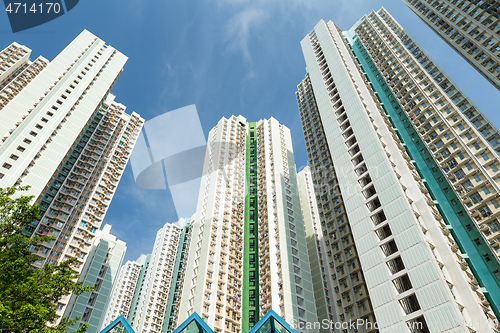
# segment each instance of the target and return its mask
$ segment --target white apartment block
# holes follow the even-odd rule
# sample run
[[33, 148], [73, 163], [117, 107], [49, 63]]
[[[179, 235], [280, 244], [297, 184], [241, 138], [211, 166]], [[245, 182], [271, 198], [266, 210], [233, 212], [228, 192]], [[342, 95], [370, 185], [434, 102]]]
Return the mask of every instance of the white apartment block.
[[66, 307], [62, 301], [58, 302], [57, 309], [65, 308], [63, 316], [72, 319], [80, 317], [76, 324], [67, 329], [69, 332], [73, 332], [84, 323], [88, 324], [86, 332], [91, 333], [99, 333], [105, 318], [106, 309], [110, 300], [110, 296], [126, 251], [126, 243], [118, 239], [110, 233], [111, 226], [107, 224], [102, 229], [96, 231], [96, 238], [89, 253], [89, 257], [86, 261], [78, 281], [82, 281], [84, 286], [94, 286], [94, 291], [77, 295], [72, 294]]
[[[473, 277], [469, 269], [462, 264], [459, 253], [453, 250], [455, 244], [441, 216], [427, 192], [407, 153], [401, 144], [384, 111], [352, 53], [343, 33], [331, 22], [320, 21], [311, 33], [303, 39], [301, 43], [321, 123], [316, 132], [323, 133], [333, 162], [349, 223], [368, 289], [379, 332], [495, 332], [494, 328], [485, 325], [488, 319], [495, 318], [488, 306], [484, 304], [481, 290], [472, 288]], [[328, 180], [319, 174], [317, 180]]]
[[[89, 32], [85, 30], [50, 62], [41, 57], [33, 62], [29, 61], [30, 50], [14, 43], [0, 53], [4, 66], [0, 73], [2, 87], [0, 91], [2, 120], [0, 126], [0, 187], [29, 185], [30, 189], [22, 194], [33, 195], [40, 208], [41, 221], [35, 221], [24, 231], [29, 235], [51, 235], [56, 238], [33, 248], [34, 253], [42, 257], [36, 264], [39, 268], [45, 263], [57, 263], [72, 257], [78, 258], [73, 267], [79, 274], [88, 258], [100, 227], [144, 121], [137, 113], [126, 114], [124, 105], [114, 102], [114, 96], [109, 93], [128, 58]], [[59, 313], [65, 312], [67, 298], [58, 305]]]
[[[165, 314], [171, 290], [180, 238], [184, 225], [189, 223], [190, 219], [181, 219], [175, 223], [167, 223], [158, 231], [148, 265], [142, 278], [141, 285], [136, 287], [134, 300], [128, 315], [128, 320], [135, 331], [145, 333], [162, 332], [165, 319]], [[115, 317], [114, 313], [111, 317]], [[122, 290], [117, 290], [118, 293]]]
[[[493, 256], [486, 256], [484, 260], [500, 260], [500, 243], [497, 239], [500, 235], [500, 223], [497, 218], [500, 214], [500, 206], [497, 201], [500, 194], [500, 157], [498, 153], [498, 130], [489, 121], [459, 90], [456, 86], [432, 61], [405, 32], [386, 10], [382, 9], [378, 12], [372, 12], [357, 29], [361, 42], [373, 45], [368, 51], [373, 54], [383, 47], [388, 51], [384, 58], [395, 60], [389, 67], [374, 57], [383, 75], [389, 78], [389, 71], [399, 74], [388, 84], [409, 115], [413, 124], [419, 132], [436, 161], [444, 171], [446, 177], [472, 219], [474, 228], [478, 229]], [[373, 43], [376, 38], [378, 42]]]
[[[304, 217], [308, 216], [305, 221], [310, 256], [317, 256], [317, 264], [311, 266], [318, 310], [318, 317], [336, 322], [341, 322], [361, 320], [365, 322], [376, 322], [369, 296], [356, 245], [342, 195], [329, 146], [324, 130], [309, 75], [299, 85], [296, 93], [307, 151], [309, 156], [310, 172], [303, 170], [303, 183], [301, 190], [301, 200], [317, 207], [308, 212], [307, 207], [303, 205]], [[376, 327], [366, 326], [358, 331], [375, 331]], [[314, 234], [317, 239], [313, 247], [311, 243]]]
[[496, 0], [444, 0], [440, 1], [432, 0], [402, 0], [406, 5], [425, 23], [449, 45], [487, 79], [493, 85], [500, 90], [500, 3]]
[[273, 118], [249, 124], [243, 116], [233, 116], [228, 119], [224, 118], [210, 131], [197, 211], [193, 227], [185, 280], [180, 307], [179, 322], [184, 320], [195, 311], [217, 332], [247, 332], [271, 308], [289, 322], [312, 322], [317, 320], [304, 230], [290, 134], [289, 130]]
[[[333, 229], [333, 222], [328, 220], [328, 228], [324, 219], [325, 213], [320, 213], [311, 168], [307, 165], [298, 175], [299, 188], [311, 268], [311, 273], [313, 282], [318, 321], [322, 323], [331, 321], [340, 323], [346, 318], [363, 320], [365, 322], [375, 322], [375, 319], [359, 262], [352, 239], [346, 225], [341, 229], [342, 241], [335, 243], [337, 235]], [[339, 202], [336, 208], [325, 208], [326, 214], [334, 212], [339, 213], [338, 209], [345, 210]], [[319, 332], [324, 333], [335, 332], [335, 326], [325, 327], [319, 327]], [[368, 330], [360, 327], [357, 331], [376, 331], [376, 329]], [[320, 198], [322, 202], [329, 197], [324, 194]], [[341, 290], [341, 297], [338, 297], [337, 290]], [[335, 244], [330, 248], [330, 242]], [[325, 206], [331, 204], [327, 202]]]
[[185, 273], [185, 262], [188, 255], [187, 251], [189, 247], [191, 218], [182, 218], [174, 223], [168, 223], [158, 231], [152, 254], [142, 255], [135, 261], [128, 261], [121, 269], [111, 296], [110, 304], [107, 309], [104, 321], [101, 328], [105, 327], [122, 314], [131, 324], [137, 332], [172, 332], [177, 326], [178, 322], [180, 294], [183, 288]]
[[[260, 296], [259, 300], [260, 310], [260, 317], [264, 317], [268, 310], [272, 309], [288, 322], [300, 325], [304, 323], [317, 321], [316, 309], [310, 270], [308, 252], [297, 179], [297, 173], [295, 165], [290, 130], [275, 119], [270, 119], [256, 122], [256, 142], [257, 178], [258, 210], [259, 249], [258, 253], [259, 267]], [[252, 190], [252, 185], [250, 185], [250, 195]]]
[[106, 327], [108, 325], [120, 315], [127, 317], [130, 309], [141, 271], [143, 266], [139, 259], [136, 261], [127, 261], [121, 268], [113, 290], [108, 308], [107, 307], [105, 318], [102, 327]]
[[29, 59], [31, 54], [31, 50], [24, 46], [15, 42], [0, 52], [0, 111], [6, 105], [28, 84], [49, 64], [48, 60], [40, 56], [34, 61], [32, 63]]
[[222, 118], [216, 127], [210, 131], [208, 141], [197, 209], [194, 220], [187, 264], [184, 286], [181, 297], [178, 322], [182, 322], [196, 311], [205, 322], [217, 332], [224, 330], [241, 330], [240, 325], [242, 298], [241, 290], [243, 269], [242, 262], [245, 186], [245, 154], [246, 120], [242, 117], [233, 117], [229, 119]]

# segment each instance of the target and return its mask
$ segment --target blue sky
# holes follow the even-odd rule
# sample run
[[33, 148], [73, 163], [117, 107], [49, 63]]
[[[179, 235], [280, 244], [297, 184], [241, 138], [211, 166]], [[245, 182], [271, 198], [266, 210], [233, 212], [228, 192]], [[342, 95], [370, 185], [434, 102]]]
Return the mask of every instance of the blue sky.
[[[500, 128], [500, 93], [495, 89], [412, 13], [401, 0], [212, 0], [155, 1], [139, 0], [122, 1], [112, 0], [98, 1], [82, 0], [72, 11], [55, 20], [24, 32], [12, 34], [6, 13], [0, 15], [0, 48], [16, 41], [32, 49], [32, 60], [40, 54], [51, 60], [74, 38], [85, 28], [129, 57], [122, 74], [112, 91], [117, 101], [127, 106], [129, 112], [138, 112], [147, 120], [166, 112], [195, 103], [206, 135], [221, 117], [242, 114], [250, 121], [274, 117], [291, 129], [297, 166], [299, 169], [308, 163], [295, 97], [296, 86], [305, 76], [305, 66], [300, 47], [300, 40], [309, 33], [320, 19], [331, 20], [345, 31], [363, 15], [383, 5], [437, 63], [493, 122]], [[126, 260], [135, 260], [140, 254], [151, 251], [157, 230], [165, 223], [178, 220], [169, 190], [143, 190], [134, 184], [131, 169], [128, 165], [105, 220], [113, 226], [112, 231], [117, 237], [127, 242]]]

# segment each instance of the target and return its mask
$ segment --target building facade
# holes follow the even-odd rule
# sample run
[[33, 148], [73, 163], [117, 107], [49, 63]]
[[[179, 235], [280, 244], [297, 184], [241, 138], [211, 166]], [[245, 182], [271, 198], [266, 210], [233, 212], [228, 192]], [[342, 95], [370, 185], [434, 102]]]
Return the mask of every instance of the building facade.
[[[370, 32], [390, 33], [385, 38], [393, 39], [387, 46], [396, 51], [392, 66], [381, 65], [373, 50], [362, 48], [369, 34], [361, 33], [363, 26], [356, 28], [360, 38], [352, 44], [360, 62], [365, 64], [366, 73], [371, 75], [372, 85], [378, 87], [379, 97], [385, 100], [386, 110], [392, 115], [394, 122], [412, 155], [433, 197], [438, 203], [437, 207], [451, 229], [451, 233], [461, 250], [468, 257], [465, 261], [469, 264], [487, 300], [482, 299], [481, 303], [489, 303], [496, 316], [499, 317], [500, 269], [498, 255], [500, 249], [498, 245], [498, 213], [496, 196], [500, 194], [497, 190], [499, 179], [497, 172], [498, 155], [491, 138], [495, 137], [497, 130], [480, 112], [472, 103], [465, 103], [466, 98], [459, 92], [455, 95], [457, 89], [452, 81], [434, 65], [432, 61], [404, 31], [400, 25], [382, 8], [378, 13], [372, 13], [363, 24], [365, 29], [369, 24], [380, 26]], [[399, 77], [390, 74], [390, 67]], [[386, 46], [377, 44], [381, 48]]]
[[[31, 62], [29, 59], [32, 51], [26, 47], [15, 42], [0, 52], [0, 111], [6, 105], [27, 85], [49, 64], [48, 60], [40, 56], [35, 61]], [[5, 135], [6, 128], [3, 129]]]
[[[96, 231], [96, 238], [89, 253], [89, 256], [79, 277], [79, 281], [82, 281], [84, 286], [94, 286], [94, 291], [76, 296], [72, 294], [67, 304], [63, 316], [73, 320], [76, 316], [80, 317], [79, 321], [72, 327], [68, 328], [69, 332], [73, 332], [84, 323], [88, 324], [86, 333], [97, 333], [102, 325], [105, 318], [105, 313], [111, 297], [112, 290], [124, 257], [126, 250], [126, 244], [109, 233], [112, 226], [106, 224], [103, 229]], [[61, 307], [64, 303], [59, 303], [57, 307]]]
[[127, 261], [121, 268], [113, 290], [110, 302], [105, 315], [105, 319], [102, 326], [106, 326], [108, 325], [121, 315], [127, 317], [130, 309], [136, 288], [145, 259], [146, 255], [142, 255], [137, 261]]
[[128, 262], [122, 267], [114, 289], [112, 295], [110, 304], [106, 311], [105, 319], [102, 327], [105, 327], [122, 315], [127, 319], [133, 329], [138, 332], [161, 332], [168, 333], [173, 331], [177, 325], [179, 296], [184, 281], [186, 250], [190, 243], [191, 218], [183, 218], [174, 223], [167, 223], [158, 231], [151, 254], [143, 255], [135, 262]]
[[[313, 248], [310, 244], [310, 255], [318, 256], [318, 260], [316, 270], [321, 270], [321, 276], [316, 275], [315, 286], [322, 286], [321, 290], [315, 290], [316, 294], [325, 296], [316, 298], [316, 302], [326, 302], [326, 304], [317, 305], [319, 309], [326, 308], [327, 312], [322, 315], [329, 320], [340, 322], [359, 319], [366, 322], [374, 323], [375, 319], [370, 301], [368, 297], [368, 290], [360, 265], [357, 248], [353, 238], [351, 227], [338, 181], [329, 147], [329, 143], [325, 135], [310, 78], [306, 77], [298, 87], [296, 95], [299, 106], [308, 156], [311, 169], [303, 171], [302, 180], [303, 201], [316, 206], [310, 208], [312, 216], [306, 220], [306, 230], [311, 237], [316, 236], [316, 244]], [[371, 331], [369, 324], [365, 330]]]
[[[313, 30], [301, 43], [308, 70], [307, 78], [299, 85], [297, 94], [308, 152], [317, 199], [325, 192], [333, 192], [337, 184], [359, 260], [377, 327], [380, 332], [445, 332], [450, 331], [497, 332], [491, 320], [497, 317], [489, 301], [494, 294], [495, 282], [487, 285], [480, 277], [493, 278], [493, 274], [478, 275], [461, 242], [471, 238], [449, 223], [456, 210], [446, 211], [432, 195], [454, 193], [451, 178], [447, 189], [429, 186], [421, 170], [430, 170], [436, 174], [436, 184], [445, 185], [447, 172], [441, 161], [434, 170], [431, 157], [426, 155], [427, 150], [437, 153], [452, 146], [445, 145], [454, 133], [448, 121], [439, 122], [441, 118], [453, 117], [454, 126], [461, 124], [480, 146], [480, 152], [470, 152], [475, 173], [482, 172], [477, 156], [484, 150], [489, 159], [498, 154], [476, 127], [485, 125], [494, 130], [492, 124], [472, 125], [462, 112], [471, 111], [476, 115], [480, 112], [461, 94], [459, 100], [452, 102], [439, 83], [458, 92], [447, 77], [432, 64], [426, 69], [405, 50], [416, 50], [417, 46], [408, 42], [409, 37], [385, 10], [362, 17], [349, 31], [343, 33], [331, 22], [320, 21]], [[395, 118], [407, 110], [406, 105], [422, 108], [431, 131], [437, 131], [431, 139], [420, 132], [403, 145], [400, 132], [411, 133], [411, 116], [397, 128]], [[329, 199], [318, 203], [322, 232], [326, 234], [343, 232], [342, 220], [334, 219], [345, 212], [337, 210], [327, 217], [324, 205], [335, 207], [339, 203]], [[405, 92], [398, 101], [384, 84], [388, 82], [399, 92], [401, 87], [428, 89], [429, 94]], [[339, 287], [332, 296], [339, 306], [334, 310], [339, 313], [345, 312]], [[463, 203], [461, 215], [473, 219], [474, 213]], [[416, 146], [424, 158], [418, 159], [407, 146]], [[489, 247], [488, 257], [484, 257], [485, 262], [498, 262]], [[448, 199], [449, 205], [459, 208], [463, 201]], [[365, 321], [359, 331], [368, 330], [372, 323]], [[329, 249], [334, 253], [336, 240], [330, 239]], [[419, 133], [426, 144], [416, 142]], [[469, 227], [478, 230], [478, 225], [470, 223]], [[382, 95], [387, 97], [387, 102], [382, 104]], [[441, 140], [439, 147], [431, 145]], [[464, 152], [471, 150], [463, 144]]]
[[[337, 207], [327, 207], [328, 190], [324, 191], [322, 186], [315, 187], [311, 169], [308, 165], [298, 175], [301, 201], [313, 282], [318, 320], [322, 324], [326, 322], [344, 322], [356, 318], [368, 322], [376, 322], [373, 312], [354, 243], [346, 220], [340, 234], [336, 234], [332, 226], [333, 222], [329, 222], [328, 227], [324, 219], [326, 213], [331, 218], [332, 214], [338, 214], [339, 220], [348, 218], [341, 212], [346, 210], [340, 202], [336, 203]], [[335, 332], [338, 327], [321, 325], [319, 329], [321, 333]], [[366, 331], [376, 331], [375, 327], [367, 327]], [[331, 188], [338, 193], [339, 189], [337, 184], [335, 189]], [[319, 206], [317, 199], [325, 204]], [[335, 297], [339, 291], [342, 297]], [[318, 197], [316, 193], [324, 193]], [[337, 236], [342, 241], [338, 242]]]
[[[22, 194], [33, 195], [40, 208], [40, 218], [25, 229], [27, 235], [51, 235], [56, 238], [33, 248], [34, 253], [42, 258], [34, 265], [41, 268], [44, 263], [57, 263], [72, 257], [78, 258], [72, 268], [80, 274], [98, 240], [97, 234], [144, 121], [137, 113], [126, 114], [124, 105], [114, 101], [114, 96], [109, 93], [128, 58], [89, 32], [85, 30], [50, 62], [41, 56], [32, 62], [28, 61], [31, 50], [14, 42], [0, 53], [0, 107], [2, 114], [2, 121], [0, 125], [0, 187], [27, 185], [31, 188]], [[58, 314], [65, 313], [67, 298], [57, 305]]]
[[192, 217], [191, 220], [184, 220], [178, 225], [183, 227], [179, 239], [179, 244], [177, 252], [176, 260], [172, 276], [172, 281], [165, 313], [165, 318], [162, 333], [172, 333], [180, 323], [179, 318], [180, 300], [185, 281], [186, 273], [186, 265], [189, 253], [187, 252], [190, 247], [192, 226]]
[[215, 332], [248, 332], [271, 308], [290, 323], [301, 323], [317, 321], [306, 240], [299, 197], [297, 179], [289, 130], [273, 118], [249, 123], [241, 116], [223, 119], [210, 131], [197, 210], [194, 220], [184, 285], [180, 306], [179, 322], [183, 321], [196, 311]]
[[500, 91], [500, 2], [496, 0], [465, 0], [461, 1], [453, 0], [436, 1], [432, 0], [403, 0], [406, 5], [436, 33]]
[[177, 257], [182, 255], [179, 250], [179, 246], [181, 239], [181, 234], [186, 225], [190, 223], [190, 219], [182, 219], [176, 223], [167, 223], [158, 231], [154, 246], [140, 289], [136, 287], [136, 292], [138, 296], [134, 302], [133, 311], [129, 312], [128, 319], [135, 331], [142, 332], [162, 332], [164, 324], [170, 294], [175, 288], [175, 284], [172, 283], [176, 276], [174, 274], [176, 266]]

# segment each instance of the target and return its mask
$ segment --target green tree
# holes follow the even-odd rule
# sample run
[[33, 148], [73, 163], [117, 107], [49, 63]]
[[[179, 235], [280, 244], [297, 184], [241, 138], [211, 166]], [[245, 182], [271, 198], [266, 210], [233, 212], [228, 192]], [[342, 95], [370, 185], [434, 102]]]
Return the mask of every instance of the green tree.
[[[79, 275], [71, 269], [71, 265], [77, 258], [70, 259], [58, 264], [45, 264], [43, 268], [33, 268], [33, 264], [41, 258], [32, 253], [31, 249], [41, 243], [54, 238], [51, 236], [40, 236], [28, 237], [22, 232], [31, 223], [39, 219], [38, 212], [38, 206], [30, 203], [33, 197], [22, 195], [15, 195], [17, 191], [25, 191], [28, 187], [0, 189], [0, 332], [45, 332], [65, 332], [67, 328], [75, 323], [79, 318], [70, 321], [64, 318], [59, 325], [47, 328], [46, 324], [57, 318], [56, 309], [57, 301], [63, 296], [71, 293], [78, 294], [89, 291], [91, 287], [83, 287], [81, 282], [76, 282]], [[82, 325], [77, 332], [81, 333], [86, 331], [86, 325]]]

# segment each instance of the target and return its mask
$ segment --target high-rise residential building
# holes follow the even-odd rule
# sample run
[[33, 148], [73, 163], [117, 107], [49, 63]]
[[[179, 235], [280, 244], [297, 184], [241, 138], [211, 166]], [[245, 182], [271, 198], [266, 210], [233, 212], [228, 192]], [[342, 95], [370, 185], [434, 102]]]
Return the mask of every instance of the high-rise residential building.
[[0, 52], [0, 111], [6, 105], [28, 84], [48, 65], [49, 61], [41, 56], [32, 62], [29, 59], [31, 53], [30, 49], [15, 42]]
[[[142, 265], [137, 282], [136, 281], [135, 290], [132, 299], [131, 304], [128, 311], [128, 314], [124, 316], [130, 319], [129, 314], [134, 314], [141, 294], [140, 291], [146, 289], [143, 289], [143, 285], [148, 282], [145, 279], [147, 271], [148, 270], [151, 258], [151, 253], [146, 255], [141, 255], [137, 261], [139, 263]], [[116, 314], [110, 312], [114, 310], [111, 308], [107, 309], [106, 317], [111, 319], [116, 318]], [[123, 297], [124, 293], [120, 293], [119, 294], [120, 290], [116, 288], [113, 293], [113, 298], [117, 293], [119, 297]]]
[[[297, 98], [299, 104], [309, 162], [312, 169], [304, 170], [301, 179], [301, 186], [303, 201], [309, 203], [310, 214], [303, 208], [305, 220], [306, 230], [308, 234], [309, 256], [318, 256], [317, 263], [313, 265], [314, 259], [311, 260], [311, 268], [315, 274], [314, 283], [319, 317], [337, 322], [341, 322], [360, 319], [366, 322], [374, 323], [375, 319], [370, 301], [368, 297], [368, 288], [361, 267], [357, 248], [338, 181], [332, 156], [326, 136], [322, 126], [310, 80], [307, 76], [298, 87]], [[366, 326], [366, 332], [375, 331], [376, 327]], [[316, 246], [312, 246], [312, 237], [316, 237]], [[316, 271], [321, 269], [321, 275]]]
[[436, 33], [479, 72], [500, 91], [500, 1], [496, 0], [445, 0], [441, 1], [429, 0], [402, 0], [406, 5]]
[[106, 312], [105, 318], [102, 326], [104, 327], [108, 325], [121, 315], [127, 317], [129, 312], [140, 275], [146, 256], [141, 254], [141, 257], [135, 261], [127, 261], [120, 270], [115, 286], [114, 286], [110, 302]]
[[[365, 303], [372, 312], [379, 332], [440, 332], [457, 331], [480, 332], [498, 332], [494, 322], [498, 314], [498, 258], [493, 240], [497, 238], [496, 203], [498, 174], [496, 143], [488, 141], [498, 135], [494, 127], [413, 41], [396, 21], [383, 9], [362, 17], [349, 31], [343, 32], [331, 22], [320, 21], [301, 43], [309, 74], [298, 87], [297, 96], [319, 210], [319, 220], [324, 238], [319, 241], [329, 252], [327, 270], [336, 286], [331, 293], [334, 316], [344, 315], [344, 320], [363, 318], [355, 310], [346, 315], [345, 294], [350, 291], [357, 308], [361, 307], [347, 259], [334, 255], [348, 241], [355, 244], [352, 253], [359, 262], [369, 298]], [[357, 331], [367, 331], [373, 322], [365, 319]], [[349, 276], [339, 276], [337, 268], [348, 269]]]
[[185, 268], [184, 264], [190, 240], [191, 218], [182, 218], [174, 223], [167, 223], [158, 231], [151, 255], [142, 255], [136, 262], [127, 262], [122, 268], [111, 297], [111, 301], [106, 311], [106, 315], [102, 327], [107, 326], [122, 314], [136, 332], [158, 332], [171, 333], [177, 326], [179, 294], [182, 289]]
[[162, 332], [164, 326], [165, 318], [169, 319], [170, 313], [166, 314], [167, 307], [173, 305], [169, 303], [170, 295], [175, 289], [174, 281], [177, 282], [175, 272], [176, 268], [177, 258], [184, 254], [178, 249], [181, 242], [181, 235], [191, 222], [190, 218], [182, 219], [175, 223], [166, 223], [157, 233], [152, 253], [140, 287], [135, 289], [138, 296], [134, 298], [134, 304], [129, 313], [127, 318], [134, 330], [138, 332]]
[[[74, 332], [81, 324], [88, 323], [87, 333], [97, 333], [104, 320], [106, 309], [110, 300], [114, 282], [115, 282], [126, 251], [126, 246], [125, 242], [116, 239], [116, 237], [110, 234], [111, 225], [106, 224], [102, 230], [97, 230], [95, 239], [89, 253], [83, 269], [78, 280], [82, 281], [84, 286], [94, 286], [94, 290], [88, 293], [84, 293], [80, 295], [72, 295], [70, 297], [63, 316], [72, 319], [80, 317], [79, 321], [67, 330]], [[59, 303], [57, 308], [64, 307], [63, 303]]]
[[317, 322], [309, 262], [290, 133], [289, 129], [282, 125], [275, 119], [247, 122], [243, 116], [233, 116], [228, 119], [222, 118], [209, 134], [197, 210], [194, 219], [178, 319], [181, 323], [196, 312], [216, 332], [248, 332], [271, 308], [288, 322], [304, 327], [306, 322]]
[[[312, 276], [318, 320], [320, 323], [329, 322], [345, 322], [351, 319], [357, 318], [367, 322], [376, 322], [369, 298], [366, 284], [364, 280], [354, 242], [350, 233], [347, 219], [338, 188], [338, 184], [327, 185], [315, 188], [313, 177], [310, 167], [306, 166], [298, 175], [298, 180]], [[340, 229], [340, 233], [324, 228], [325, 224], [323, 217], [326, 213], [331, 220], [332, 214], [337, 214], [340, 224], [345, 224]], [[325, 333], [335, 332], [339, 328], [331, 325], [321, 325], [318, 332]], [[336, 202], [333, 206], [329, 203], [318, 205], [316, 193], [322, 193], [318, 198], [321, 202]], [[331, 164], [330, 166], [331, 181], [336, 181]], [[367, 327], [366, 331], [376, 331], [375, 327]], [[336, 292], [342, 293], [340, 298], [333, 297]], [[314, 150], [314, 144], [309, 148]], [[329, 190], [335, 191], [330, 195]], [[335, 242], [340, 238], [341, 242]], [[329, 229], [333, 229], [331, 224]]]
[[[96, 234], [106, 213], [143, 123], [143, 119], [136, 113], [126, 114], [124, 105], [117, 103], [109, 92], [120, 74], [128, 58], [89, 32], [85, 30], [50, 62], [41, 57], [29, 62], [30, 49], [14, 43], [1, 52], [0, 90], [2, 119], [0, 126], [0, 187], [29, 185], [30, 189], [22, 194], [33, 195], [40, 208], [41, 221], [35, 221], [24, 231], [28, 234], [51, 235], [56, 238], [40, 244], [32, 250], [41, 258], [35, 265], [39, 267], [45, 263], [57, 263], [72, 257], [78, 258], [73, 267], [76, 272], [81, 272], [97, 239]], [[67, 299], [58, 304], [59, 314], [64, 313]]]
[[183, 227], [179, 237], [179, 242], [174, 269], [172, 275], [172, 280], [165, 313], [165, 318], [162, 333], [172, 333], [178, 326], [180, 324], [179, 319], [179, 313], [181, 296], [184, 285], [186, 274], [186, 265], [189, 253], [188, 250], [190, 248], [192, 225], [192, 218], [188, 221], [184, 221], [181, 219], [178, 225]]
[[[399, 118], [395, 123], [418, 167], [446, 222], [451, 227], [450, 231], [468, 262], [496, 316], [500, 316], [500, 267], [499, 262], [500, 244], [498, 240], [500, 230], [498, 202], [500, 177], [498, 172], [499, 158], [496, 138], [498, 131], [470, 101], [456, 88], [454, 83], [446, 76], [404, 31], [388, 12], [382, 9], [377, 13], [370, 13], [371, 17], [364, 21], [364, 27], [357, 28], [360, 39], [353, 43], [353, 48], [363, 57], [358, 57], [361, 63], [365, 62], [365, 67], [374, 87], [378, 87], [379, 97], [385, 100], [385, 107], [394, 119]], [[394, 52], [399, 47], [398, 56], [391, 57], [394, 62], [392, 72], [375, 55], [375, 49], [362, 48], [368, 36], [361, 32], [363, 28], [379, 23], [379, 28], [371, 30], [371, 34], [387, 32], [385, 43]], [[393, 38], [393, 42], [388, 42], [386, 38]], [[380, 48], [386, 45], [376, 44]], [[399, 74], [394, 78], [394, 72]]]

